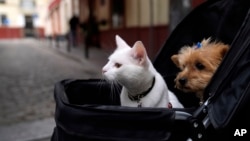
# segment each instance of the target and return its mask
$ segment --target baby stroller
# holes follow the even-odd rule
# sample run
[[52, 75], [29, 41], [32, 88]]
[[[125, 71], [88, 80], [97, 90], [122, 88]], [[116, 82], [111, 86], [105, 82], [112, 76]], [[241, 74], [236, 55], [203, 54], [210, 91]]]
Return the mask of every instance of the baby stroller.
[[[98, 141], [182, 141], [190, 140], [207, 141], [220, 139], [227, 140], [245, 140], [249, 139], [250, 129], [250, 117], [248, 111], [250, 107], [250, 9], [250, 4], [249, 0], [209, 0], [196, 8], [187, 16], [182, 21], [171, 34], [158, 54], [153, 63], [156, 68], [163, 76], [170, 90], [174, 92], [186, 108], [181, 109], [149, 108], [120, 107], [119, 92], [111, 94], [111, 86], [107, 82], [96, 79], [82, 80], [62, 80], [56, 84], [54, 93], [56, 104], [56, 109], [55, 118], [56, 124], [51, 141], [81, 141], [85, 140]], [[231, 48], [223, 60], [205, 91], [205, 97], [206, 101], [200, 106], [193, 104], [198, 102], [194, 95], [184, 93], [174, 88], [174, 79], [178, 70], [169, 58], [184, 45], [192, 44], [210, 36], [231, 45]]]

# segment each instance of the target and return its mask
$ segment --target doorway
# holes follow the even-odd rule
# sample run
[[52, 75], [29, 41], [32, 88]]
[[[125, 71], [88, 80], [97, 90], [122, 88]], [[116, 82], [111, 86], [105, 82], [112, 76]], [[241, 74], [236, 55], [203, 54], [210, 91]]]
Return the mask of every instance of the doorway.
[[33, 22], [33, 17], [31, 15], [27, 15], [25, 16], [25, 20], [24, 35], [26, 37], [34, 37], [35, 36], [35, 32]]

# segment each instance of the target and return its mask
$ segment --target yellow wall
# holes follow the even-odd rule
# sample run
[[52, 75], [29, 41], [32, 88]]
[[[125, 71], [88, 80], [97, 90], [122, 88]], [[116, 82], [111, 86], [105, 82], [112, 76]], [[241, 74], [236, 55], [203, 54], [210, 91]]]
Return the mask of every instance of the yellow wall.
[[169, 0], [153, 0], [154, 4], [153, 2], [154, 15], [154, 19], [153, 21], [155, 25], [164, 25], [169, 24]]
[[[96, 9], [95, 13], [94, 14], [96, 17], [98, 22], [99, 21], [105, 20], [106, 22], [110, 22], [109, 17], [110, 19], [110, 1], [108, 1], [106, 0], [105, 5], [101, 5], [101, 1], [99, 0], [96, 2], [95, 10]], [[110, 27], [110, 24], [108, 24], [100, 26], [100, 30], [107, 29]]]
[[138, 12], [139, 8], [138, 9], [139, 1], [140, 0], [126, 0], [125, 3], [125, 15], [126, 19], [125, 20], [126, 24], [125, 22], [126, 27], [129, 27], [138, 26], [138, 23], [140, 23], [140, 19], [138, 18], [139, 16]]
[[[125, 0], [125, 10], [126, 24], [125, 22], [126, 27], [130, 27], [137, 26], [143, 27], [150, 26], [150, 25], [152, 21], [154, 25], [167, 25], [169, 22], [169, 0]], [[149, 10], [153, 10], [153, 15], [151, 15], [151, 11]]]
[[[125, 4], [124, 19], [125, 23], [125, 27], [138, 27], [138, 26], [142, 27], [146, 27], [151, 25], [151, 21], [154, 26], [161, 25], [168, 25], [169, 21], [169, 0], [124, 0]], [[110, 0], [106, 0], [106, 2], [104, 6], [103, 6], [99, 3], [102, 1], [98, 0], [96, 1], [95, 14], [96, 16], [99, 21], [105, 19], [109, 19], [109, 24], [106, 26], [101, 26], [101, 29], [107, 29], [111, 28], [109, 26], [112, 22], [112, 17], [110, 4]], [[82, 12], [82, 15], [86, 15], [83, 17], [87, 17], [88, 12]], [[87, 7], [80, 10], [84, 9], [88, 11]], [[151, 13], [150, 9], [154, 11]]]

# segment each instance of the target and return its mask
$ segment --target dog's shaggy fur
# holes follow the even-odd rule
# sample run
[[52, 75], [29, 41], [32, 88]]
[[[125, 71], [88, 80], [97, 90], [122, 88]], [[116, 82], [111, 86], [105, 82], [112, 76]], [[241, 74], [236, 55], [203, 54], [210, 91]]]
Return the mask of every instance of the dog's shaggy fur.
[[229, 46], [221, 42], [211, 42], [209, 37], [208, 39], [204, 39], [201, 43], [201, 47], [196, 45], [192, 46], [185, 46], [180, 49], [179, 53], [172, 56], [171, 58], [178, 68], [182, 69], [181, 70], [177, 75], [175, 81], [175, 87], [185, 92], [193, 92], [197, 94], [195, 95], [199, 98], [201, 103], [203, 102], [203, 92], [217, 68], [221, 62], [224, 56], [227, 52], [229, 48]]

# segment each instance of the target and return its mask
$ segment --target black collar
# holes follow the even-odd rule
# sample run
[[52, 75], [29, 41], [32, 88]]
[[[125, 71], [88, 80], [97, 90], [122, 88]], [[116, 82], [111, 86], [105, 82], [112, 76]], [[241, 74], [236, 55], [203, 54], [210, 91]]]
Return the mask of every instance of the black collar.
[[144, 92], [140, 93], [142, 94], [135, 94], [137, 95], [133, 96], [129, 94], [128, 95], [129, 99], [132, 101], [138, 101], [142, 98], [146, 96], [152, 89], [154, 86], [155, 82], [155, 78], [154, 76], [153, 81], [151, 87]]

